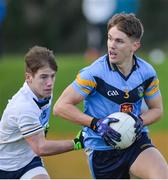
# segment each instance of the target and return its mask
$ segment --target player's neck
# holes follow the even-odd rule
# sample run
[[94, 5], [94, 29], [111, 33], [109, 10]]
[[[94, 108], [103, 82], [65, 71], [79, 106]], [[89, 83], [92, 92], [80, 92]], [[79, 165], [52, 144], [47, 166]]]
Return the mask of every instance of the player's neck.
[[133, 58], [129, 61], [123, 62], [122, 64], [118, 64], [117, 66], [119, 70], [124, 76], [128, 76], [130, 73], [134, 64], [134, 59]]

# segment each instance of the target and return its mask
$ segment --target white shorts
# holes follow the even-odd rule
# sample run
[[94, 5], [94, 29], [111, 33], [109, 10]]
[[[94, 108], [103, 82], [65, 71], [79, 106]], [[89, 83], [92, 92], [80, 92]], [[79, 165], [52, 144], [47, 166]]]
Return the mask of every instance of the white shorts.
[[49, 178], [49, 176], [45, 168], [40, 166], [38, 167], [34, 167], [36, 168], [31, 169], [24, 174], [20, 179], [31, 179], [36, 176], [39, 175], [47, 175]]

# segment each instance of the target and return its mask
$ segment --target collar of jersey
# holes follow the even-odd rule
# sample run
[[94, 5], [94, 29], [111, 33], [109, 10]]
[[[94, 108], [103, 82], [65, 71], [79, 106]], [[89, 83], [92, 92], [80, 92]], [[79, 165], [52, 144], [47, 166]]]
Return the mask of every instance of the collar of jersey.
[[51, 97], [41, 100], [40, 98], [38, 101], [34, 98], [33, 99], [40, 109], [47, 104], [48, 104]]

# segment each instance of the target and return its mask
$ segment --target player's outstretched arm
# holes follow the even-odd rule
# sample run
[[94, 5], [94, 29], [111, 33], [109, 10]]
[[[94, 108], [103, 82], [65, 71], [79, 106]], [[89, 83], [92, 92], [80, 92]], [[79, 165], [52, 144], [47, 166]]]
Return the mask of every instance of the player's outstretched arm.
[[54, 155], [67, 152], [74, 150], [79, 150], [83, 148], [83, 138], [82, 133], [80, 130], [75, 138], [76, 139], [70, 140], [46, 140], [43, 132], [40, 132], [38, 133], [25, 138], [28, 143], [36, 154], [39, 156], [47, 156]]

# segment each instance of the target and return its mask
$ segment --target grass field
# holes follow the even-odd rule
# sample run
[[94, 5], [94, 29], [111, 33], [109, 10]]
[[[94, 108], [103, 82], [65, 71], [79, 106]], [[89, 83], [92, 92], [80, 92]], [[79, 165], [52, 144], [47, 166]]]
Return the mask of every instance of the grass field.
[[[7, 101], [20, 87], [24, 81], [24, 56], [19, 55], [21, 56], [6, 56], [2, 59], [0, 61], [0, 75], [1, 73], [0, 80], [0, 115], [1, 117], [2, 112], [6, 105]], [[76, 75], [79, 70], [87, 64], [84, 59], [85, 58], [81, 55], [67, 55], [61, 56], [61, 55], [57, 57], [59, 68], [57, 75], [54, 92], [54, 100], [55, 102], [65, 87], [72, 82]], [[168, 105], [167, 81], [167, 77], [166, 75], [167, 73], [168, 61], [165, 61], [165, 63], [160, 65], [154, 65], [154, 66], [157, 71], [160, 81], [160, 88], [162, 93], [165, 112], [164, 110], [164, 115], [161, 121], [155, 124], [150, 127], [153, 131], [164, 131], [168, 130], [168, 121], [166, 117], [168, 117], [168, 113], [167, 109]], [[73, 124], [59, 118], [54, 118], [51, 114], [51, 127], [50, 132], [55, 132], [53, 131], [65, 133], [71, 132], [77, 129], [79, 129], [79, 126]], [[78, 106], [82, 109], [82, 104]]]
[[[44, 159], [46, 166], [50, 175], [53, 179], [71, 178], [75, 179], [76, 178], [80, 179], [85, 178], [91, 178], [91, 177], [85, 155], [82, 151], [77, 152], [72, 152], [61, 155], [56, 156], [46, 157]], [[24, 56], [6, 56], [0, 60], [0, 117], [2, 114], [3, 110], [7, 104], [7, 100], [20, 88], [24, 81]], [[150, 126], [151, 134], [153, 141], [166, 158], [168, 161], [168, 147], [167, 143], [168, 135], [168, 113], [167, 109], [168, 105], [167, 80], [167, 75], [168, 59], [162, 65], [153, 65], [157, 71], [160, 81], [160, 88], [162, 93], [164, 106], [164, 115], [161, 121]], [[65, 87], [72, 82], [76, 75], [79, 70], [87, 64], [84, 59], [83, 55], [59, 55], [57, 58], [59, 69], [57, 74], [55, 87], [54, 92], [54, 102], [57, 99]], [[71, 123], [65, 120], [58, 118], [56, 118], [51, 115], [49, 138], [56, 139], [73, 138], [80, 126]], [[78, 107], [82, 109], [82, 103]]]
[[[86, 154], [81, 150], [79, 151], [74, 151], [63, 154], [47, 157], [43, 158], [47, 169], [51, 177], [55, 179], [88, 179], [92, 178], [91, 174], [89, 170]], [[167, 144], [168, 134], [167, 132], [155, 132], [151, 134], [150, 134], [156, 147], [157, 147], [164, 156], [168, 163], [168, 148]], [[66, 139], [73, 138], [74, 135], [70, 134], [64, 135], [58, 133], [58, 134], [53, 133], [55, 134], [50, 133], [49, 135], [49, 139], [60, 139], [64, 138]]]

